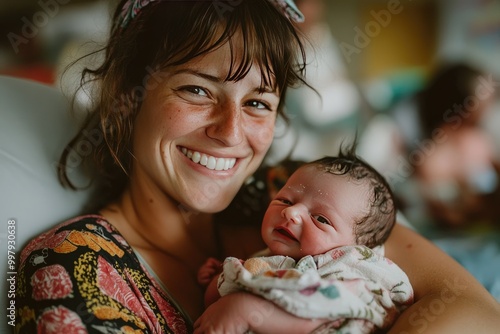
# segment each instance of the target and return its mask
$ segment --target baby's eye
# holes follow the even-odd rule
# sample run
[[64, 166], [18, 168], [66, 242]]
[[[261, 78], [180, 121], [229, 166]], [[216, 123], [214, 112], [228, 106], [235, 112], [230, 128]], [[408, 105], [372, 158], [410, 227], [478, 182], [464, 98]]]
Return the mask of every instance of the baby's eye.
[[284, 204], [288, 205], [292, 205], [293, 203], [290, 201], [284, 198], [277, 198], [276, 200]]
[[326, 218], [320, 215], [314, 215], [311, 217], [317, 221], [322, 224], [330, 224], [330, 221]]

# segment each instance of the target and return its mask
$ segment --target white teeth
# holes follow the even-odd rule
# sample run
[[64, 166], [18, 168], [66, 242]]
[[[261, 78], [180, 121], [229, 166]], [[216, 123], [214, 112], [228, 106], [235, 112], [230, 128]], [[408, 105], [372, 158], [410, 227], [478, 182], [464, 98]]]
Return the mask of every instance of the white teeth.
[[212, 170], [215, 169], [216, 165], [216, 163], [217, 163], [215, 158], [211, 156], [208, 158], [208, 162], [206, 166], [207, 168]]
[[212, 156], [208, 156], [199, 152], [189, 150], [183, 147], [181, 150], [183, 154], [194, 162], [204, 166], [211, 170], [218, 170], [216, 171], [227, 170], [233, 168], [236, 162], [236, 158], [216, 158]]
[[202, 155], [198, 152], [194, 152], [192, 155], [191, 160], [196, 163], [200, 162], [201, 156]]
[[216, 170], [224, 170], [225, 165], [226, 163], [226, 159], [217, 159], [217, 163], [215, 167]]
[[204, 166], [206, 166], [208, 162], [208, 158], [204, 153], [202, 156], [201, 154], [201, 158], [199, 163]]

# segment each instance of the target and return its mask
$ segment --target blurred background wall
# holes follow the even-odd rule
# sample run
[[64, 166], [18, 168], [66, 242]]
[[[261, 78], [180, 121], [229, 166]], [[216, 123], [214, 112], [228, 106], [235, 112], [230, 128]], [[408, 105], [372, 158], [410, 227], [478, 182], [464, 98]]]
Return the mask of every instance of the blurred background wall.
[[[437, 59], [466, 59], [485, 67], [500, 75], [500, 62], [496, 61], [500, 47], [500, 1], [493, 0], [325, 0], [325, 18], [337, 42], [343, 45], [343, 60], [353, 78], [362, 80], [401, 75], [414, 71], [426, 75]], [[0, 71], [13, 73], [17, 75], [30, 75], [23, 70], [35, 65], [44, 66], [49, 70], [55, 68], [65, 44], [77, 40], [101, 41], [107, 30], [107, 21], [110, 16], [109, 6], [116, 1], [86, 0], [16, 0], [18, 1], [0, 1]], [[51, 81], [55, 77], [47, 75], [40, 80]]]
[[[351, 79], [361, 82], [383, 78], [398, 82], [396, 94], [404, 94], [414, 89], [432, 69], [437, 59], [463, 59], [479, 64], [495, 74], [500, 74], [500, 63], [496, 60], [500, 50], [500, 1], [494, 0], [324, 0], [324, 18], [340, 48], [341, 59]], [[0, 72], [23, 76], [31, 76], [38, 80], [51, 83], [57, 80], [55, 72], [59, 65], [61, 54], [70, 43], [86, 41], [101, 43], [107, 32], [107, 26], [110, 15], [110, 5], [116, 1], [88, 0], [18, 0], [0, 2]], [[318, 0], [300, 0], [304, 2], [318, 2]]]
[[69, 0], [22, 0], [18, 1], [0, 1], [0, 73], [30, 78], [39, 81], [52, 84], [58, 81], [58, 72], [61, 67], [62, 58], [69, 47], [76, 44], [93, 43], [99, 43], [103, 41], [107, 33], [108, 21], [110, 17], [109, 1]]

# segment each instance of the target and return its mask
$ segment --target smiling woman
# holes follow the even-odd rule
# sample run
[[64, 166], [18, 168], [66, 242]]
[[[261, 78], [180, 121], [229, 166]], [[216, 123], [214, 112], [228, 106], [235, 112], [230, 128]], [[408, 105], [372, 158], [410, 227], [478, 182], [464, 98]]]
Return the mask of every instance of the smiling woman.
[[[245, 77], [235, 82], [225, 80], [230, 70], [231, 51], [228, 43], [211, 52], [181, 65], [173, 66], [165, 69], [167, 79], [155, 89], [149, 92], [135, 120], [135, 130], [133, 134], [133, 143], [134, 160], [131, 175], [131, 184], [151, 184], [163, 192], [169, 194], [177, 202], [195, 211], [216, 212], [225, 208], [235, 196], [244, 180], [258, 168], [273, 139], [273, 131], [279, 103], [278, 93], [270, 88], [260, 89], [262, 82], [260, 72], [257, 67], [251, 67]], [[160, 158], [151, 161], [152, 155]], [[145, 198], [152, 195], [142, 194]], [[227, 160], [228, 168], [224, 169]]]

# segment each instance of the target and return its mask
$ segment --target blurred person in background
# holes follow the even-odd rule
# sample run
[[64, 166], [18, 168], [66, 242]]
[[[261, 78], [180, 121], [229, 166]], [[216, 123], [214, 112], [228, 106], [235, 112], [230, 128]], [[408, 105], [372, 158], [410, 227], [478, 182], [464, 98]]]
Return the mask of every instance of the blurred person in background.
[[415, 177], [422, 195], [427, 213], [433, 224], [446, 229], [463, 229], [483, 227], [499, 227], [500, 210], [498, 204], [500, 199], [499, 188], [499, 163], [495, 151], [494, 142], [481, 124], [486, 114], [491, 108], [495, 94], [495, 87], [489, 75], [465, 63], [456, 63], [442, 65], [435, 72], [424, 89], [416, 97], [417, 120], [420, 124], [419, 138], [409, 145], [408, 152], [414, 156]]

